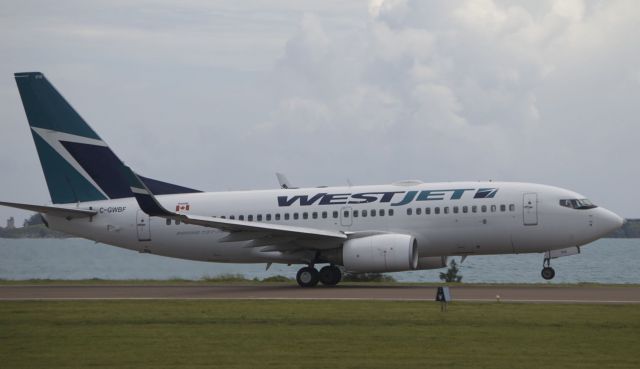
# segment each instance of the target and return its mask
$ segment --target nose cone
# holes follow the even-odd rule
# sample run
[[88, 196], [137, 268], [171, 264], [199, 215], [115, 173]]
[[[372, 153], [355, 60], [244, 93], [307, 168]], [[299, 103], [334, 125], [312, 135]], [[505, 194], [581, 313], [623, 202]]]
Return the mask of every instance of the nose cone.
[[608, 210], [600, 207], [597, 219], [598, 227], [601, 231], [603, 236], [611, 233], [620, 228], [624, 223], [624, 219], [616, 214]]

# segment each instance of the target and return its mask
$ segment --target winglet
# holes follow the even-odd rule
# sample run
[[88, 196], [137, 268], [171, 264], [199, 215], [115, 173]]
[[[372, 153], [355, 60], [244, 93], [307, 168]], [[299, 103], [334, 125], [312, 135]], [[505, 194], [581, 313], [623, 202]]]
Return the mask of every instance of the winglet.
[[147, 214], [151, 216], [170, 217], [177, 215], [169, 211], [160, 204], [150, 190], [144, 183], [128, 166], [124, 166], [126, 177], [128, 179], [131, 191], [136, 199], [141, 209]]

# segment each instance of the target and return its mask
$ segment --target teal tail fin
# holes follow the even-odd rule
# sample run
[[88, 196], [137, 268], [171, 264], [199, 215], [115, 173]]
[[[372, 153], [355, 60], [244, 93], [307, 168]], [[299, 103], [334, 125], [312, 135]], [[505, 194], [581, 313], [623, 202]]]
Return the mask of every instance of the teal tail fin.
[[[41, 73], [37, 72], [15, 73], [17, 84], [53, 204], [60, 204], [132, 197], [128, 179], [123, 175], [122, 162], [105, 143]], [[188, 193], [200, 191], [142, 177], [153, 194]]]

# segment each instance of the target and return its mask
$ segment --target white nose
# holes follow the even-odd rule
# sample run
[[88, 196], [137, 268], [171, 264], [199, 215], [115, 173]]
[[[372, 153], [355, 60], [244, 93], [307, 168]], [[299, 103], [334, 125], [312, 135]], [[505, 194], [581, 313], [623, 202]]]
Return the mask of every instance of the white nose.
[[603, 208], [599, 208], [598, 215], [596, 219], [597, 225], [598, 230], [601, 231], [602, 235], [606, 235], [620, 228], [624, 223], [624, 219], [616, 214], [608, 210]]

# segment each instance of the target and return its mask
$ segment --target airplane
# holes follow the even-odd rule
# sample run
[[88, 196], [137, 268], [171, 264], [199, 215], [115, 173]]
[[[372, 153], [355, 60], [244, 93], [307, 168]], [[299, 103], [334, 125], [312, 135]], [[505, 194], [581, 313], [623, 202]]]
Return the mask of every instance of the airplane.
[[[6, 202], [0, 204], [41, 213], [47, 227], [73, 235], [132, 250], [177, 258], [212, 262], [302, 265], [295, 278], [300, 287], [335, 286], [340, 282], [344, 272], [373, 273], [435, 269], [447, 267], [449, 257], [459, 256], [532, 253], [544, 253], [541, 275], [547, 281], [555, 276], [550, 259], [578, 254], [581, 246], [605, 236], [623, 225], [623, 219], [611, 211], [595, 205], [583, 195], [558, 187], [529, 183], [481, 181], [425, 183], [413, 179], [383, 185], [295, 188], [280, 174], [281, 188], [271, 190], [206, 192], [141, 176], [125, 164], [67, 102], [40, 71], [14, 74], [51, 198], [51, 204], [46, 205]], [[319, 270], [315, 266], [326, 264]]]

